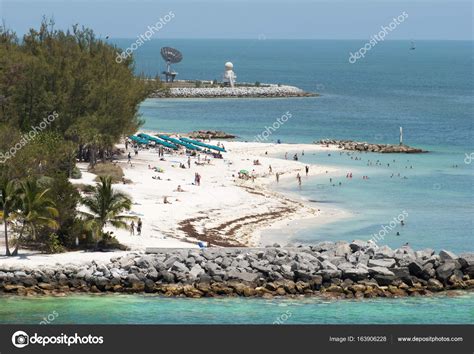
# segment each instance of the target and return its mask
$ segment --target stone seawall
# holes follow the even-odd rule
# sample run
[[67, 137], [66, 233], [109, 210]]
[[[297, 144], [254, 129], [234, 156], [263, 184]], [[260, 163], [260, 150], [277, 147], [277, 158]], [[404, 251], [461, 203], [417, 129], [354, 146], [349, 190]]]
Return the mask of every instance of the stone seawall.
[[221, 87], [199, 88], [170, 88], [169, 91], [159, 91], [154, 93], [149, 97], [156, 98], [238, 98], [261, 98], [284, 97], [299, 97], [318, 96], [315, 94], [306, 92], [294, 86], [280, 85], [269, 85], [271, 86], [259, 87]]
[[340, 148], [345, 150], [356, 151], [362, 151], [384, 153], [419, 153], [428, 152], [421, 149], [412, 147], [405, 145], [381, 144], [375, 144], [364, 142], [360, 142], [349, 140], [344, 140], [325, 139], [313, 142], [316, 144], [327, 145], [336, 145]]
[[349, 242], [323, 242], [313, 246], [302, 246], [295, 248], [268, 247], [255, 249], [243, 248], [177, 249], [148, 250], [153, 253], [132, 253], [111, 259], [110, 263], [104, 264], [93, 262], [83, 266], [65, 265], [35, 269], [10, 269], [0, 268], [0, 293], [23, 295], [44, 294], [65, 294], [73, 292], [85, 292], [154, 293], [166, 296], [203, 297], [224, 296], [257, 296], [261, 297], [311, 295], [335, 298], [399, 297], [425, 295], [446, 290], [474, 288], [474, 253], [459, 255], [444, 250], [437, 254], [431, 249], [416, 251], [407, 246], [393, 250], [386, 246], [378, 248], [364, 241]]

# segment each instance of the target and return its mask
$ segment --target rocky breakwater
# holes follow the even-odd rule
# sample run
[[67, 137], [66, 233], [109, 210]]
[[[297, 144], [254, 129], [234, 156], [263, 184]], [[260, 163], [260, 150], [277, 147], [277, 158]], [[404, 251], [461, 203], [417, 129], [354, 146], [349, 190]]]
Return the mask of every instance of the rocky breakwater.
[[314, 142], [315, 144], [328, 145], [336, 145], [340, 148], [345, 150], [360, 151], [372, 152], [385, 153], [419, 153], [428, 152], [421, 149], [412, 147], [405, 145], [381, 144], [373, 144], [365, 142], [358, 142], [350, 140], [344, 140], [324, 139], [319, 141]]
[[315, 94], [306, 92], [301, 89], [294, 86], [282, 85], [269, 85], [264, 87], [233, 87], [235, 88], [227, 87], [193, 88], [171, 88], [166, 91], [158, 91], [152, 94], [151, 97], [156, 98], [227, 98], [261, 98], [284, 97], [299, 97], [318, 96]]
[[104, 264], [95, 262], [81, 266], [68, 265], [30, 269], [16, 269], [0, 268], [0, 292], [19, 295], [50, 294], [62, 295], [72, 292], [85, 292], [154, 293], [166, 296], [201, 297], [228, 296], [256, 296], [260, 297], [313, 295], [331, 298], [399, 297], [425, 295], [446, 290], [474, 288], [474, 252], [458, 256], [444, 249], [438, 255], [431, 249], [416, 251], [407, 246], [393, 250], [388, 247], [375, 248], [369, 243], [361, 241], [348, 242], [324, 242], [316, 245], [293, 248], [270, 247], [257, 249], [229, 248], [157, 250], [150, 254], [134, 253], [111, 259], [110, 263]]
[[197, 131], [193, 131], [187, 135], [191, 138], [200, 139], [232, 139], [236, 138], [236, 136], [222, 131], [210, 130], [201, 130]]

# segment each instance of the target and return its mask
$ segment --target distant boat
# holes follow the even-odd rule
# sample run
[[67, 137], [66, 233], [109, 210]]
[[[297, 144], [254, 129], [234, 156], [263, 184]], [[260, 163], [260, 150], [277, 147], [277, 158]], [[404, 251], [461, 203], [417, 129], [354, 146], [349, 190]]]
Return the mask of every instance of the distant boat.
[[411, 50], [415, 50], [416, 48], [414, 41], [411, 41], [410, 51]]

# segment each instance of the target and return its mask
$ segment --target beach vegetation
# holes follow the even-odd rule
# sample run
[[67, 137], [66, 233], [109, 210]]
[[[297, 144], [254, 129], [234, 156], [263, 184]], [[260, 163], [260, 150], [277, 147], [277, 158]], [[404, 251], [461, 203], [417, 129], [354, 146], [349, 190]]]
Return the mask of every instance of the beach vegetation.
[[81, 202], [88, 210], [81, 212], [87, 228], [91, 231], [93, 237], [98, 247], [100, 242], [106, 242], [114, 237], [108, 232], [103, 229], [107, 226], [112, 226], [116, 228], [127, 229], [128, 227], [127, 221], [135, 220], [135, 217], [123, 214], [131, 209], [132, 203], [131, 199], [124, 193], [114, 190], [112, 186], [112, 178], [109, 176], [101, 176], [100, 181], [94, 189], [92, 195], [84, 197]]
[[42, 189], [35, 179], [29, 178], [29, 179], [19, 182], [16, 191], [17, 205], [15, 209], [12, 213], [12, 217], [14, 221], [14, 227], [18, 236], [15, 242], [16, 246], [11, 255], [14, 256], [18, 254], [19, 247], [25, 239], [36, 240], [39, 228], [46, 228], [52, 230], [58, 229], [58, 223], [56, 219], [59, 213], [54, 202], [49, 196], [49, 189]]
[[94, 166], [94, 167], [89, 169], [89, 173], [90, 172], [97, 175], [96, 180], [96, 181], [100, 181], [100, 177], [107, 177], [105, 176], [111, 177], [112, 181], [112, 183], [122, 182], [124, 175], [122, 168], [118, 165], [113, 163], [99, 163]]
[[[131, 55], [119, 63], [115, 60], [119, 48], [97, 37], [91, 29], [75, 25], [66, 30], [56, 29], [54, 21], [44, 18], [38, 28], [33, 28], [21, 37], [0, 24], [0, 219], [5, 230], [6, 254], [16, 254], [20, 246], [37, 248], [51, 253], [78, 247], [78, 240], [82, 247], [92, 238], [104, 236], [103, 227], [99, 227], [99, 234], [93, 235], [88, 223], [79, 217], [80, 190], [69, 182], [71, 178], [81, 178], [81, 172], [76, 166], [77, 162], [88, 162], [92, 170], [97, 172], [100, 177], [110, 176], [112, 182], [122, 181], [123, 175], [121, 168], [109, 163], [117, 153], [115, 146], [123, 137], [134, 133], [143, 122], [138, 113], [139, 104], [152, 92], [165, 88], [161, 81], [134, 74], [134, 59]], [[106, 224], [120, 225], [120, 212], [114, 213], [114, 208], [126, 210], [128, 201], [114, 194], [114, 198], [121, 201], [111, 204]], [[88, 190], [92, 194], [97, 190], [93, 187]], [[8, 241], [16, 248], [11, 251]]]

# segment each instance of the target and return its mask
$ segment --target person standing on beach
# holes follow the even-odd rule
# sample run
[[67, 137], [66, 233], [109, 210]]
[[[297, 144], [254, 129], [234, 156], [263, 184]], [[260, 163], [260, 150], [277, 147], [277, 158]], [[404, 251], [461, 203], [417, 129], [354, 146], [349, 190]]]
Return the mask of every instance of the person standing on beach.
[[189, 156], [187, 160], [188, 168], [191, 168], [191, 160]]
[[135, 147], [134, 153], [135, 151], [135, 156], [139, 155], [138, 154], [138, 147]]
[[272, 167], [273, 166], [269, 165], [269, 174], [272, 174]]
[[296, 179], [297, 177], [298, 184], [300, 188], [301, 186], [301, 177], [299, 173], [298, 173]]
[[307, 164], [305, 167], [306, 176], [308, 176], [309, 171], [309, 167]]
[[125, 147], [128, 152], [128, 144], [129, 144], [127, 139], [126, 141], [125, 139]]
[[142, 222], [141, 218], [139, 218], [137, 224], [137, 235], [141, 235], [142, 226]]
[[131, 164], [131, 154], [129, 151], [128, 156], [128, 164]]
[[195, 173], [195, 185], [200, 186], [200, 183], [201, 177], [199, 173]]
[[279, 177], [280, 173], [278, 171], [276, 174], [276, 182], [279, 183]]
[[130, 227], [130, 234], [131, 236], [135, 234], [135, 225], [134, 221], [132, 221]]
[[289, 159], [288, 158], [288, 154], [289, 153], [285, 152], [285, 160]]

